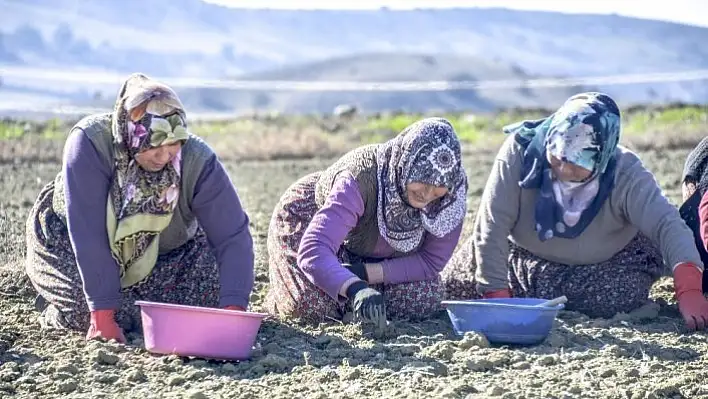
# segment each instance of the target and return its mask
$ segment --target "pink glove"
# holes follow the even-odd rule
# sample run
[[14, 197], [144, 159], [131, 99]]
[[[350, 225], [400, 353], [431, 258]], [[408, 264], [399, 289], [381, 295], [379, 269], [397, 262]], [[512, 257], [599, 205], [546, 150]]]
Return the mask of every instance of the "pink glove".
[[113, 339], [124, 344], [126, 341], [122, 329], [117, 324], [114, 317], [114, 310], [98, 310], [91, 312], [90, 321], [90, 325], [86, 337], [87, 341], [88, 340], [100, 337], [108, 340]]

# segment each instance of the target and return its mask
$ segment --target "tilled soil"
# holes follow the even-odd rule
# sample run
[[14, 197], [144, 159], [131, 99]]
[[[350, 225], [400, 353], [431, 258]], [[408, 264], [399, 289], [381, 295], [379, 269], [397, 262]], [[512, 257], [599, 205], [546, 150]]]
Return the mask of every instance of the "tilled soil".
[[[574, 312], [561, 312], [548, 339], [541, 345], [529, 347], [492, 346], [478, 335], [455, 336], [445, 313], [422, 323], [393, 322], [385, 336], [378, 336], [367, 326], [345, 325], [334, 322], [317, 326], [303, 326], [288, 322], [264, 321], [257, 340], [257, 347], [251, 360], [238, 363], [153, 355], [143, 349], [140, 335], [128, 334], [129, 345], [84, 340], [82, 335], [40, 329], [33, 306], [33, 291], [23, 276], [21, 260], [24, 255], [24, 221], [40, 188], [60, 170], [57, 163], [17, 163], [0, 165], [0, 235], [3, 244], [0, 249], [0, 397], [41, 398], [242, 398], [261, 397], [314, 398], [405, 397], [474, 398], [708, 398], [708, 340], [705, 333], [687, 333], [676, 308], [670, 278], [657, 283], [652, 293], [653, 303], [629, 315], [619, 315], [612, 319], [590, 319]], [[328, 164], [323, 161], [283, 161], [264, 163], [228, 163], [229, 171], [251, 218], [257, 257], [257, 282], [252, 299], [254, 310], [260, 310], [267, 283], [265, 242], [269, 218], [278, 196], [297, 177]], [[640, 153], [674, 202], [681, 196], [678, 181], [687, 150]], [[466, 156], [466, 164], [470, 179], [469, 212], [465, 227], [468, 231], [493, 157], [491, 153]]]

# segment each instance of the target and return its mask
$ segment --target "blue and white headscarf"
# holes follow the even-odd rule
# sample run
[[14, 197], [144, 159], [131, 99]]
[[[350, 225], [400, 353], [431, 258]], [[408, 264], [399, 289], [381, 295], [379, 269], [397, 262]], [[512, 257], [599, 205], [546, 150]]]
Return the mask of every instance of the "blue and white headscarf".
[[[613, 188], [616, 164], [615, 152], [620, 138], [620, 112], [616, 103], [606, 94], [594, 92], [587, 92], [572, 96], [551, 116], [538, 120], [526, 120], [504, 127], [503, 132], [516, 135], [516, 140], [524, 149], [520, 187], [539, 190], [535, 211], [536, 224], [535, 228], [541, 241], [545, 241], [553, 237], [574, 238], [580, 235], [598, 213]], [[552, 170], [547, 158], [547, 152], [565, 162], [571, 163], [592, 171], [586, 182], [598, 179], [598, 187], [596, 196], [583, 211], [577, 223], [570, 225], [563, 218], [564, 211], [554, 197]]]

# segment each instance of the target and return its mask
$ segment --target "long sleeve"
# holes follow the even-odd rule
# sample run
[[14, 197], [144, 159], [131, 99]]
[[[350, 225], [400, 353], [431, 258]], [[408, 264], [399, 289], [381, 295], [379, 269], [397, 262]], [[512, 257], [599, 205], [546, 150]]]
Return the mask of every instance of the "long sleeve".
[[84, 293], [90, 310], [119, 309], [121, 304], [119, 268], [110, 251], [106, 222], [106, 206], [112, 173], [109, 165], [101, 159], [97, 151], [83, 130], [76, 128], [70, 133], [65, 144], [62, 171], [63, 176], [69, 237], [82, 281]]
[[665, 261], [669, 267], [673, 267], [680, 263], [687, 262], [693, 263], [702, 269], [703, 265], [695, 244], [693, 233], [680, 216], [676, 207], [671, 204], [663, 194], [653, 174], [648, 171], [637, 158], [633, 165], [619, 175], [615, 187], [620, 200], [624, 200], [623, 212], [628, 220], [657, 245]]
[[339, 300], [339, 292], [344, 284], [357, 276], [341, 266], [336, 254], [350, 230], [354, 228], [364, 211], [364, 203], [357, 183], [351, 174], [345, 173], [337, 178], [324, 204], [315, 214], [305, 231], [303, 235], [298, 253], [297, 264], [310, 281], [334, 299]]
[[700, 234], [701, 241], [704, 247], [708, 251], [708, 190], [702, 196], [698, 210], [698, 214]]
[[194, 196], [192, 202], [192, 209], [204, 231], [210, 244], [214, 250], [219, 267], [220, 289], [220, 306], [236, 305], [246, 308], [249, 302], [249, 297], [254, 284], [254, 256], [252, 236], [249, 229], [249, 218], [242, 206], [236, 191], [228, 175], [216, 155], [212, 155], [211, 159], [206, 163], [196, 184]]
[[416, 253], [410, 255], [397, 258], [387, 259], [381, 262], [383, 273], [383, 283], [388, 284], [397, 284], [401, 283], [435, 279], [443, 269], [451, 257], [461, 234], [463, 222], [458, 227], [443, 237], [437, 237], [431, 234], [426, 234], [423, 244]]
[[508, 288], [508, 236], [518, 220], [521, 190], [519, 186], [520, 166], [521, 162], [519, 156], [513, 151], [514, 139], [511, 135], [505, 142], [495, 160], [485, 186], [476, 217], [475, 225], [472, 234], [474, 253], [477, 265], [476, 273], [477, 289], [480, 293]]

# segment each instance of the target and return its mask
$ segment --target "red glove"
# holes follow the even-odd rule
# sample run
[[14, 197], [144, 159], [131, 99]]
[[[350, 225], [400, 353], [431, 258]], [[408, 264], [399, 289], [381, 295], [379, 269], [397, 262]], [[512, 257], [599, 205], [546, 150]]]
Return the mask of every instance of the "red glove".
[[246, 311], [246, 309], [242, 307], [235, 305], [227, 305], [229, 306], [225, 306], [224, 309], [231, 310]]
[[688, 328], [692, 330], [704, 330], [708, 325], [708, 301], [703, 294], [702, 287], [702, 272], [694, 265], [690, 263], [682, 263], [677, 266], [673, 272], [675, 293], [678, 304], [679, 310], [683, 317]]
[[490, 291], [482, 295], [483, 300], [484, 299], [499, 298], [511, 298], [512, 296], [511, 290], [507, 288], [507, 289], [496, 290], [494, 291]]
[[86, 337], [87, 341], [88, 340], [100, 337], [107, 340], [114, 339], [122, 343], [126, 342], [122, 329], [117, 324], [114, 317], [114, 310], [99, 310], [95, 311], [92, 311], [90, 317], [90, 325]]

